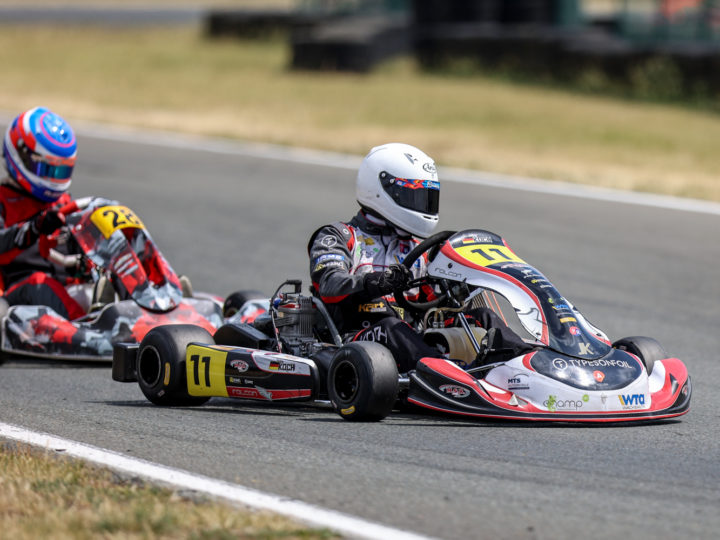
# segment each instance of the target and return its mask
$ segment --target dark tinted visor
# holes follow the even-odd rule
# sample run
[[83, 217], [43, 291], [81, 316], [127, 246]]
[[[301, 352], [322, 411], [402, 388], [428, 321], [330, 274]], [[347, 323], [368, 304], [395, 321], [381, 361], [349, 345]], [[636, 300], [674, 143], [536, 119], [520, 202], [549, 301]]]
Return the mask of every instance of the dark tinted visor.
[[380, 175], [380, 181], [383, 188], [398, 205], [405, 208], [425, 214], [430, 214], [434, 215], [438, 214], [439, 208], [440, 183], [432, 180], [411, 179], [407, 179], [395, 177], [383, 171]]
[[50, 164], [45, 161], [37, 154], [28, 149], [25, 145], [20, 145], [18, 152], [23, 163], [26, 169], [31, 173], [42, 178], [57, 179], [63, 180], [71, 178], [73, 166], [63, 165], [56, 165]]

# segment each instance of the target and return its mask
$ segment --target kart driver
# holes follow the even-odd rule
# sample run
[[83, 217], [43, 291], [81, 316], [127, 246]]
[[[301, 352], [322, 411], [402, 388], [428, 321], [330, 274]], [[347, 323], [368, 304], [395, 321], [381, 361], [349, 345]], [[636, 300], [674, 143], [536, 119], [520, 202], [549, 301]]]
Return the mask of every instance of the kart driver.
[[86, 313], [78, 302], [69, 295], [63, 286], [68, 276], [65, 269], [50, 262], [40, 254], [39, 239], [42, 235], [49, 235], [65, 224], [65, 218], [57, 209], [73, 200], [68, 192], [76, 159], [77, 144], [73, 130], [62, 118], [44, 107], [36, 107], [22, 113], [12, 121], [5, 133], [3, 144], [3, 155], [7, 176], [0, 181], [0, 290], [9, 304], [47, 305], [66, 318], [74, 319]]
[[[356, 196], [361, 209], [348, 223], [338, 222], [321, 227], [311, 237], [309, 244], [310, 269], [313, 292], [322, 299], [345, 341], [374, 341], [385, 345], [393, 355], [401, 373], [411, 370], [422, 357], [441, 357], [439, 350], [426, 344], [418, 333], [391, 306], [393, 291], [405, 288], [411, 279], [422, 276], [426, 271], [427, 259], [421, 256], [409, 270], [401, 263], [419, 241], [431, 235], [438, 223], [440, 185], [434, 161], [419, 149], [406, 144], [391, 143], [373, 148], [360, 164], [356, 185]], [[475, 322], [486, 329], [495, 328], [493, 347], [501, 343], [502, 348], [514, 349], [513, 356], [530, 349], [491, 309], [472, 310]], [[428, 286], [421, 291], [416, 289], [405, 294], [409, 299], [417, 301], [420, 294], [432, 300], [435, 292]]]

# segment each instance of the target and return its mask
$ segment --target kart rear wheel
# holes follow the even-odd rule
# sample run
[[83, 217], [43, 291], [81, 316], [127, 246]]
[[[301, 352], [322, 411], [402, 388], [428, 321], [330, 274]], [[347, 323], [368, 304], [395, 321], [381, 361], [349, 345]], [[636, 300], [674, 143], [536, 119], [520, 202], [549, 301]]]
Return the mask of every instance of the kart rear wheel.
[[211, 334], [201, 327], [187, 324], [159, 326], [149, 331], [139, 345], [136, 368], [138, 383], [143, 393], [149, 401], [160, 406], [193, 406], [200, 405], [208, 401], [209, 397], [195, 397], [188, 394], [185, 362], [186, 346], [192, 342], [214, 343]]
[[398, 374], [396, 362], [389, 350], [380, 344], [369, 342], [354, 342], [345, 345], [338, 350], [333, 357], [328, 375], [328, 392], [335, 411], [348, 421], [379, 421], [386, 417], [391, 411], [398, 395]]
[[242, 290], [231, 293], [225, 300], [223, 307], [223, 317], [228, 318], [237, 313], [242, 306], [249, 300], [264, 299], [268, 298], [268, 295], [256, 290]]
[[658, 341], [653, 338], [642, 336], [631, 336], [619, 340], [612, 344], [614, 348], [626, 351], [639, 357], [645, 366], [648, 376], [652, 373], [653, 366], [655, 361], [664, 359], [668, 357], [667, 353], [662, 345]]

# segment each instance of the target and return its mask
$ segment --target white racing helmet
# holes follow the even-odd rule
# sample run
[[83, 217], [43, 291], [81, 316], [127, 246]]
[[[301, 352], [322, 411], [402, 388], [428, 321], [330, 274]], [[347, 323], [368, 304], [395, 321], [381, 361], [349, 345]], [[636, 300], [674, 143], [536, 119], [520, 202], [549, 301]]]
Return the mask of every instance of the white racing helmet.
[[400, 143], [389, 143], [372, 149], [364, 159], [360, 166], [357, 177], [356, 192], [358, 203], [363, 207], [375, 213], [396, 227], [418, 237], [425, 238], [431, 235], [438, 222], [440, 184], [433, 159], [414, 146]]

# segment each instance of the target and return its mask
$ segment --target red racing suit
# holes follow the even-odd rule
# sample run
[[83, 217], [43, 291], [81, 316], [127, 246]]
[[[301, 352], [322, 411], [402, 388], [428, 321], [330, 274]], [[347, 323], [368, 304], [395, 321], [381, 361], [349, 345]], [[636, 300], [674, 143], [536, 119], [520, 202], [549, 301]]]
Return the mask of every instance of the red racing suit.
[[26, 234], [32, 218], [42, 211], [55, 206], [59, 207], [70, 202], [72, 198], [66, 193], [53, 203], [43, 202], [7, 184], [0, 184], [0, 289], [11, 305], [18, 304], [48, 305], [66, 317], [75, 318], [85, 313], [78, 303], [67, 294], [64, 284], [68, 277], [66, 270], [41, 256], [37, 242], [24, 249], [17, 246], [21, 243], [19, 238]]

